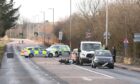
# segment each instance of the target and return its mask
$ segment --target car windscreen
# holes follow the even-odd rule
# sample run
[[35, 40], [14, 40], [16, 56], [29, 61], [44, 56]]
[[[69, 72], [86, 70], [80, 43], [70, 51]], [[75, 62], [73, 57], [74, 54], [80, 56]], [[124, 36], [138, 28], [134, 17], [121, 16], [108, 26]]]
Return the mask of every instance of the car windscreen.
[[100, 44], [92, 43], [83, 43], [82, 46], [82, 50], [87, 51], [94, 51], [100, 49]]
[[66, 49], [67, 51], [71, 51], [70, 50], [69, 46], [65, 45], [61, 45], [61, 49]]
[[40, 50], [45, 49], [41, 47], [37, 47], [33, 49], [36, 50]]
[[28, 50], [32, 50], [32, 48], [28, 48]]
[[95, 54], [95, 56], [110, 56], [108, 57], [112, 56], [110, 51], [96, 51]]
[[54, 48], [59, 49], [59, 46], [58, 45], [54, 45], [49, 48]]

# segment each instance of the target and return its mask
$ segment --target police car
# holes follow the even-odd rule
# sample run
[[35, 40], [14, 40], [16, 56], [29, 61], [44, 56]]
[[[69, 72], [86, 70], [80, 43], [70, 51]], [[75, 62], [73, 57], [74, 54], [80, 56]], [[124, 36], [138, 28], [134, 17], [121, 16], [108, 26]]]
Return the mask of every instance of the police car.
[[21, 56], [25, 56], [26, 58], [28, 57], [31, 58], [29, 57], [40, 56], [47, 56], [47, 51], [44, 49], [40, 47], [25, 47], [27, 48], [23, 48], [20, 53]]
[[60, 44], [55, 44], [53, 45], [52, 45], [48, 48], [46, 49], [48, 54], [48, 57], [58, 57], [62, 55], [64, 56], [65, 55], [69, 55], [70, 53], [70, 47], [68, 45]]

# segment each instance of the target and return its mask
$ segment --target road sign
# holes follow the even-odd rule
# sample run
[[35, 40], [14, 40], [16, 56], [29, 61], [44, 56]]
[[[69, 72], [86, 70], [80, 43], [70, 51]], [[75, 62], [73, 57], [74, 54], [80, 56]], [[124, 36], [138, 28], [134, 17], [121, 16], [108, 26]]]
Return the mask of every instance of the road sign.
[[63, 32], [61, 30], [59, 33], [59, 40], [62, 40], [63, 36]]
[[91, 38], [91, 33], [90, 32], [86, 32], [86, 38]]
[[123, 42], [124, 44], [124, 48], [127, 48], [128, 46], [129, 41], [128, 40], [126, 37]]
[[128, 44], [129, 42], [127, 38], [125, 38], [123, 42], [124, 44]]
[[110, 39], [111, 34], [109, 33], [111, 32], [104, 32], [103, 37], [104, 35], [104, 39], [106, 39], [106, 34], [108, 39]]

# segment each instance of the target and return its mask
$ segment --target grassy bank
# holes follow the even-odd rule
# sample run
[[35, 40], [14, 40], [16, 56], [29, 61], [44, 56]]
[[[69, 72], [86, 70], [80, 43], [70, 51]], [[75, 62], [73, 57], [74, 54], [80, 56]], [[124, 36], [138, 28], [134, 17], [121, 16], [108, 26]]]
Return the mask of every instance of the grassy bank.
[[10, 42], [8, 41], [0, 41], [0, 65], [1, 65], [2, 60], [4, 52], [5, 52], [5, 47], [6, 43]]
[[1, 63], [4, 52], [4, 45], [0, 45], [0, 63]]

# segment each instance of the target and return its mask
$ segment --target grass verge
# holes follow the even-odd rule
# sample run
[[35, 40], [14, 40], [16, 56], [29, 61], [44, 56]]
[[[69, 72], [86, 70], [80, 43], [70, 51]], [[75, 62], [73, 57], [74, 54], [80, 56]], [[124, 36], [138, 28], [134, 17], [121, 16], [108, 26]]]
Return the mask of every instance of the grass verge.
[[[5, 50], [5, 48], [6, 44], [10, 41], [0, 41], [0, 65], [1, 65], [2, 60]], [[1, 67], [2, 66], [0, 66], [0, 67]]]

